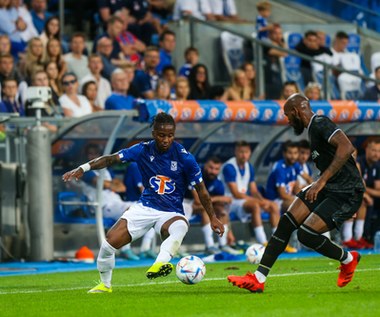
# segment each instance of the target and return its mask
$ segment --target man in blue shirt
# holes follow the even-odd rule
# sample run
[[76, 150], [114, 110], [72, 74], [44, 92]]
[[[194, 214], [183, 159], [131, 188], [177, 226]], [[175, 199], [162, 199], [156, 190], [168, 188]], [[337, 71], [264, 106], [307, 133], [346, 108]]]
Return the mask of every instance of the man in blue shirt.
[[299, 152], [297, 143], [290, 141], [288, 141], [283, 144], [283, 156], [284, 158], [274, 163], [272, 170], [268, 178], [266, 188], [266, 196], [267, 198], [276, 202], [282, 210], [286, 210], [290, 206], [299, 190], [299, 186], [297, 184], [297, 178], [301, 173], [301, 167], [297, 160], [298, 160]]
[[31, 8], [30, 12], [32, 17], [33, 23], [35, 27], [39, 34], [41, 34], [44, 29], [45, 24], [48, 19], [53, 15], [47, 11], [47, 1], [45, 0], [32, 0], [31, 3]]
[[8, 113], [17, 113], [21, 116], [25, 116], [25, 112], [24, 107], [19, 101], [17, 97], [18, 85], [16, 80], [11, 78], [8, 78], [3, 81], [1, 86], [2, 88], [2, 94], [3, 98], [1, 103], [0, 101], [0, 114], [1, 112]]
[[160, 57], [158, 48], [153, 46], [148, 46], [145, 52], [144, 58], [145, 70], [136, 70], [134, 78], [132, 82], [134, 86], [140, 93], [143, 98], [150, 99], [154, 99], [154, 92], [156, 89], [159, 76], [156, 69], [160, 62]]
[[219, 238], [219, 243], [220, 251], [215, 245], [213, 234], [210, 225], [210, 220], [200, 202], [198, 196], [194, 194], [193, 212], [197, 213], [201, 213], [202, 219], [202, 233], [203, 231], [206, 247], [206, 252], [212, 254], [222, 251], [232, 254], [241, 254], [241, 252], [230, 247], [227, 243], [227, 238], [234, 240], [233, 234], [229, 227], [229, 217], [228, 210], [232, 201], [231, 197], [225, 195], [224, 185], [218, 178], [222, 166], [222, 162], [217, 156], [211, 156], [206, 162], [202, 170], [202, 173], [205, 185], [211, 197], [211, 198], [215, 212], [219, 220], [224, 224], [225, 232], [223, 236]]
[[174, 140], [176, 124], [172, 116], [162, 112], [155, 116], [152, 126], [152, 132], [153, 140], [140, 143], [111, 155], [102, 156], [78, 167], [64, 174], [62, 180], [67, 181], [81, 178], [85, 172], [94, 169], [101, 169], [117, 163], [136, 161], [142, 176], [144, 190], [138, 203], [134, 205], [124, 213], [115, 225], [108, 231], [106, 239], [102, 242], [97, 261], [97, 266], [100, 273], [101, 282], [88, 292], [93, 293], [99, 293], [112, 292], [111, 283], [112, 271], [115, 265], [115, 253], [117, 249], [139, 238], [152, 228], [164, 239], [160, 247], [160, 251], [154, 263], [146, 272], [146, 276], [150, 279], [168, 275], [175, 268], [169, 261], [178, 250], [188, 230], [188, 223], [185, 217], [182, 204], [186, 188], [190, 185], [195, 187], [201, 202], [210, 218], [213, 230], [222, 236], [224, 232], [224, 226], [217, 218], [213, 209], [211, 200], [204, 183], [201, 171], [193, 156], [182, 146]]
[[129, 110], [133, 109], [133, 105], [134, 99], [132, 96], [128, 95], [129, 84], [128, 80], [127, 75], [122, 69], [118, 68], [112, 72], [111, 79], [111, 83], [113, 90], [111, 95], [106, 99], [105, 106], [105, 110]]
[[173, 31], [167, 30], [160, 35], [160, 42], [159, 40], [160, 48], [160, 62], [156, 69], [159, 74], [161, 74], [164, 67], [167, 66], [173, 65], [172, 60], [172, 54], [174, 51], [176, 47], [176, 39], [175, 34]]

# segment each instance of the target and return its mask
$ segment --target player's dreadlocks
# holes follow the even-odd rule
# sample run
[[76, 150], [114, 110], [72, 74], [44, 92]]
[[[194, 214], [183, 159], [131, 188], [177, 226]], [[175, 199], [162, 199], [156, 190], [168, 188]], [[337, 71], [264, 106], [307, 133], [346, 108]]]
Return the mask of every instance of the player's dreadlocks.
[[153, 121], [151, 125], [154, 129], [158, 127], [158, 126], [167, 125], [173, 125], [175, 129], [176, 125], [176, 124], [173, 117], [170, 115], [166, 113], [162, 112], [159, 112], [153, 119]]

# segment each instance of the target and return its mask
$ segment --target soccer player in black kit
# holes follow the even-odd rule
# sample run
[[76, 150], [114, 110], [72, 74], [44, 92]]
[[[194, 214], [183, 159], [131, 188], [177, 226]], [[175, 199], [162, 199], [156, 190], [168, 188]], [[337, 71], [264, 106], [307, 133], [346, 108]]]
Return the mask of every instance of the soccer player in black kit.
[[322, 234], [335, 228], [339, 229], [344, 221], [351, 218], [360, 207], [365, 189], [363, 182], [352, 155], [354, 148], [344, 132], [340, 129], [327, 117], [318, 115], [312, 112], [308, 99], [301, 94], [293, 94], [287, 100], [284, 107], [284, 112], [296, 135], [300, 135], [306, 127], [311, 145], [311, 155], [313, 160], [320, 172], [320, 178], [303, 189], [297, 196], [285, 214], [281, 218], [277, 229], [271, 238], [266, 248], [260, 264], [254, 274], [250, 272], [243, 276], [228, 276], [229, 282], [240, 288], [244, 288], [252, 292], [259, 293], [263, 292], [266, 278], [278, 257], [284, 250], [293, 231], [297, 229], [298, 239], [301, 243], [327, 257], [341, 262], [340, 271], [337, 282], [337, 286], [344, 287], [352, 280], [355, 269], [360, 259], [360, 254], [355, 251], [350, 252], [346, 251], [334, 243]]

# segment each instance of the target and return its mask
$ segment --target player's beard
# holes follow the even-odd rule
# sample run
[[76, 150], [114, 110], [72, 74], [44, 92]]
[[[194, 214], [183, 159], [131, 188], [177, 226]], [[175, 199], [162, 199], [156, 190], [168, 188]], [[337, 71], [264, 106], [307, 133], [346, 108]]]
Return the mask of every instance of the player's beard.
[[304, 126], [302, 120], [300, 118], [294, 117], [293, 120], [293, 124], [292, 124], [294, 132], [297, 136], [302, 134], [304, 130]]

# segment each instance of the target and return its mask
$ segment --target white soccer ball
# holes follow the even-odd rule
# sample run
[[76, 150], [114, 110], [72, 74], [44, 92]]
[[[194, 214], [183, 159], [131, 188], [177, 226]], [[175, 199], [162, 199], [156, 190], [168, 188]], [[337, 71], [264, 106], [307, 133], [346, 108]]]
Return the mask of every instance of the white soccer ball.
[[266, 246], [256, 243], [247, 248], [245, 255], [246, 254], [247, 261], [253, 264], [259, 264], [261, 260], [264, 253], [265, 247]]
[[200, 282], [203, 278], [206, 273], [206, 268], [204, 262], [197, 256], [190, 255], [184, 257], [180, 259], [176, 266], [176, 275], [180, 281], [186, 284], [196, 284]]

